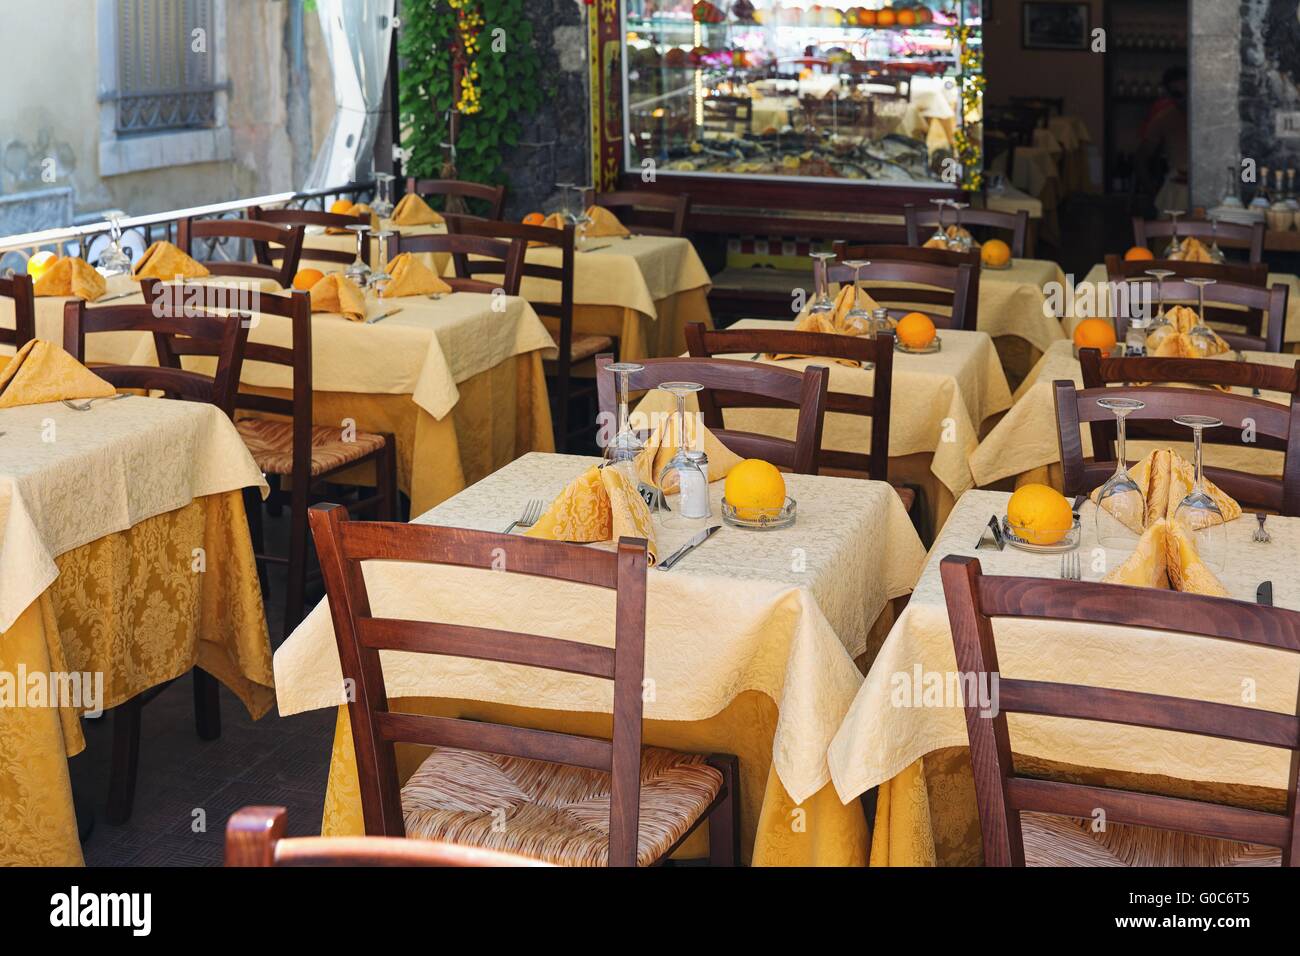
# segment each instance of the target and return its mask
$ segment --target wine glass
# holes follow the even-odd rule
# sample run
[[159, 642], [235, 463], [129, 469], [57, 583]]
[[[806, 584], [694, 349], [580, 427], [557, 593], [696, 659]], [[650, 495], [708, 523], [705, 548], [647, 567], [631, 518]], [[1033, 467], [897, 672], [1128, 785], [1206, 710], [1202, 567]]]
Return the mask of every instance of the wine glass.
[[606, 369], [617, 376], [618, 402], [618, 431], [605, 448], [605, 457], [611, 464], [618, 465], [634, 461], [644, 447], [644, 443], [637, 432], [630, 427], [629, 410], [629, 393], [630, 375], [644, 370], [644, 365], [627, 362], [609, 364]]
[[[1105, 548], [1129, 548], [1136, 542], [1140, 532], [1130, 525], [1142, 528], [1145, 503], [1142, 490], [1128, 473], [1126, 455], [1126, 418], [1131, 413], [1145, 408], [1145, 403], [1139, 400], [1116, 397], [1097, 399], [1098, 406], [1110, 410], [1116, 419], [1116, 471], [1102, 486], [1098, 494], [1095, 522], [1098, 542]], [[1120, 515], [1128, 517], [1129, 523], [1120, 520]]]
[[927, 242], [933, 242], [937, 241], [943, 243], [946, 248], [948, 237], [945, 227], [944, 220], [944, 212], [951, 200], [945, 199], [933, 199], [929, 201], [937, 207], [937, 223], [936, 232]]
[[572, 182], [558, 182], [555, 184], [560, 196], [560, 209], [558, 210], [565, 218], [569, 218], [573, 214], [572, 199], [572, 194], [577, 185]]
[[[677, 477], [677, 488], [682, 489], [682, 480], [688, 480], [700, 469], [687, 455], [687, 432], [685, 424], [685, 403], [687, 396], [703, 390], [703, 385], [691, 382], [667, 382], [659, 385], [659, 389], [672, 395], [676, 398], [677, 440], [675, 453], [658, 475], [657, 485], [662, 490], [670, 484], [670, 477]], [[694, 525], [695, 520], [681, 514], [681, 510], [674, 512], [667, 509], [664, 496], [660, 496], [660, 521], [666, 527], [678, 527]]]
[[376, 194], [371, 206], [373, 211], [380, 220], [385, 220], [390, 217], [394, 209], [394, 205], [391, 199], [392, 195], [392, 184], [395, 178], [392, 173], [375, 172], [373, 176], [376, 186]]
[[962, 210], [969, 208], [969, 203], [961, 203], [954, 201], [949, 201], [949, 206], [956, 211], [956, 228], [953, 236], [948, 242], [948, 250], [967, 254], [972, 249], [972, 239], [968, 232], [962, 228]]
[[828, 314], [834, 312], [834, 304], [829, 294], [828, 270], [829, 266], [829, 260], [835, 257], [834, 252], [811, 252], [814, 261], [813, 268], [814, 284], [815, 288], [814, 299], [809, 309], [809, 315]]
[[1206, 357], [1216, 354], [1218, 350], [1218, 338], [1216, 334], [1205, 322], [1205, 307], [1204, 303], [1205, 287], [1214, 284], [1216, 280], [1208, 278], [1188, 277], [1184, 281], [1198, 288], [1198, 312], [1196, 325], [1189, 331], [1188, 336], [1192, 346], [1199, 357]]
[[371, 227], [367, 224], [350, 224], [345, 227], [354, 232], [357, 239], [357, 251], [356, 258], [345, 271], [345, 276], [361, 288], [365, 288], [369, 281], [371, 270], [367, 262], [368, 250], [367, 236]]
[[112, 210], [105, 214], [110, 226], [110, 241], [108, 247], [100, 256], [97, 264], [100, 272], [106, 276], [126, 274], [131, 271], [131, 259], [121, 247], [122, 232], [120, 221], [125, 214], [122, 210]]
[[1210, 219], [1211, 234], [1210, 232], [1211, 244], [1208, 253], [1213, 263], [1221, 265], [1226, 263], [1226, 257], [1220, 248], [1217, 243], [1217, 216]]
[[1178, 221], [1183, 211], [1165, 210], [1164, 214], [1170, 217], [1172, 223], [1171, 242], [1166, 248], [1162, 257], [1167, 260], [1178, 260], [1182, 258], [1182, 252], [1178, 232]]
[[849, 334], [857, 336], [865, 334], [869, 329], [871, 321], [870, 312], [860, 304], [862, 294], [860, 273], [862, 268], [871, 265], [870, 261], [866, 260], [856, 259], [852, 260], [844, 260], [843, 264], [854, 270], [852, 306], [845, 317], [845, 331]]
[[1212, 497], [1205, 491], [1203, 471], [1202, 434], [1204, 429], [1222, 426], [1222, 420], [1208, 416], [1194, 415], [1183, 415], [1174, 418], [1174, 422], [1193, 429], [1195, 478], [1193, 490], [1179, 502], [1173, 519], [1192, 535], [1201, 558], [1212, 570], [1221, 570], [1225, 562], [1226, 532], [1222, 511]]
[[373, 289], [378, 296], [382, 297], [386, 287], [393, 277], [387, 272], [388, 260], [388, 239], [397, 234], [394, 230], [381, 229], [375, 236], [378, 248], [378, 269], [369, 275], [369, 287]]

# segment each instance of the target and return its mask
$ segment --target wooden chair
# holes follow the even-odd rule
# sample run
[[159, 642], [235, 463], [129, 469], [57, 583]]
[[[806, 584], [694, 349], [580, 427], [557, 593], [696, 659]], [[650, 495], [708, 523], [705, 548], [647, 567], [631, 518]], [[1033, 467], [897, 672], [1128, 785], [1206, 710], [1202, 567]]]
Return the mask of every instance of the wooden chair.
[[[1282, 866], [1298, 865], [1296, 780], [1300, 762], [1300, 720], [1295, 715], [1136, 691], [999, 677], [997, 713], [987, 716], [975, 694], [966, 699], [965, 712], [986, 866], [1111, 864], [1134, 853], [1140, 865], [1186, 865], [1186, 860], [1170, 859], [1180, 851], [1199, 862], [1207, 858], [1247, 866], [1277, 860]], [[1008, 712], [1137, 726], [1283, 748], [1292, 751], [1286, 811], [1282, 814], [1116, 788], [1021, 776], [1016, 773], [1006, 717]], [[984, 576], [978, 559], [953, 555], [942, 558], [941, 572], [958, 672], [975, 675], [1001, 674], [992, 619], [1063, 620], [1202, 635], [1228, 641], [1300, 651], [1300, 612], [1226, 599], [1163, 590], [1042, 578]], [[1109, 839], [1126, 849], [1106, 852], [1090, 840], [1089, 831], [1097, 809], [1105, 811]], [[1144, 828], [1195, 834], [1204, 839], [1184, 843]]]
[[431, 840], [384, 837], [286, 837], [287, 811], [283, 806], [247, 806], [234, 813], [227, 822], [224, 866], [229, 867], [547, 867], [553, 865], [543, 861], [487, 849]]
[[639, 234], [684, 237], [692, 200], [687, 193], [670, 194], [641, 191], [615, 191], [600, 193], [588, 189], [583, 200], [587, 206], [594, 205], [611, 210], [629, 230]]
[[[547, 857], [551, 862], [574, 865], [644, 866], [664, 859], [703, 821], [709, 822], [710, 860], [716, 865], [735, 865], [738, 854], [738, 762], [730, 755], [699, 756], [641, 747], [647, 557], [644, 539], [621, 538], [614, 552], [523, 537], [446, 527], [345, 521], [338, 506], [313, 507], [310, 519], [324, 573], [344, 677], [354, 682], [355, 698], [349, 704], [365, 830], [371, 836], [415, 836]], [[361, 564], [375, 559], [492, 569], [615, 590], [616, 628], [614, 648], [499, 629], [374, 617]], [[385, 650], [480, 659], [579, 674], [613, 681], [612, 740], [607, 740], [471, 720], [390, 712], [380, 655]], [[541, 791], [581, 793], [571, 799], [588, 807], [609, 795], [609, 833], [575, 822], [561, 806], [544, 806], [531, 796]], [[435, 747], [403, 787], [399, 784], [394, 744], [399, 741]], [[492, 812], [463, 809], [467, 805], [529, 807], [502, 829]], [[451, 764], [458, 751], [471, 751], [485, 758], [473, 773]], [[609, 775], [593, 785], [589, 771]], [[641, 809], [654, 827], [640, 827]]]
[[[240, 219], [200, 219], [186, 218], [177, 223], [177, 245], [187, 254], [197, 259], [214, 275], [274, 280], [284, 289], [292, 289], [292, 280], [298, 269], [304, 235], [304, 227]], [[195, 255], [197, 240], [250, 242], [255, 256], [253, 261], [204, 260]], [[271, 249], [274, 244], [281, 247], [279, 266], [273, 264]]]
[[[1241, 282], [1217, 280], [1205, 289], [1206, 321], [1215, 325], [1230, 324], [1241, 327], [1242, 332], [1218, 331], [1233, 349], [1275, 352], [1281, 352], [1287, 316], [1289, 288], [1280, 283], [1268, 288], [1253, 281]], [[1107, 256], [1112, 315], [1116, 317], [1117, 335], [1122, 338], [1139, 307], [1146, 308], [1145, 297], [1124, 294], [1125, 285], [1132, 286], [1126, 270], [1118, 269], [1119, 257]], [[1161, 286], [1165, 303], [1186, 303], [1194, 306], [1199, 300], [1199, 289], [1182, 278], [1176, 276], [1165, 279]], [[1252, 280], [1263, 275], [1266, 281], [1266, 266], [1249, 267]], [[1151, 298], [1155, 297], [1154, 279], [1147, 279], [1152, 283]], [[1245, 274], [1239, 266], [1236, 275]], [[1109, 270], [1117, 265], [1114, 274]]]
[[464, 200], [471, 199], [486, 202], [485, 218], [496, 220], [502, 219], [505, 203], [506, 188], [503, 184], [494, 186], [459, 180], [433, 179], [417, 179], [412, 177], [407, 179], [405, 191], [425, 197], [436, 195], [446, 197], [457, 196]]
[[[249, 330], [248, 315], [236, 313], [223, 317], [188, 309], [175, 316], [158, 315], [150, 305], [125, 305], [88, 308], [83, 300], [73, 299], [65, 303], [63, 347], [80, 362], [85, 360], [85, 335], [102, 332], [140, 331], [152, 333], [160, 366], [96, 365], [94, 372], [117, 388], [159, 389], [168, 397], [213, 404], [230, 417], [232, 413]], [[142, 708], [168, 685], [162, 685], [136, 696], [114, 708], [112, 757], [106, 819], [113, 824], [123, 823], [131, 817], [138, 768]], [[215, 678], [195, 666], [193, 670], [196, 731], [201, 739], [212, 740], [220, 736], [219, 686]], [[213, 376], [168, 365], [174, 349], [198, 340], [206, 343], [217, 359]], [[155, 295], [159, 294], [159, 282], [142, 283]]]
[[[270, 209], [254, 206], [248, 210], [249, 218], [254, 221], [290, 226], [309, 226], [317, 226], [329, 229], [344, 229], [351, 225], [370, 225], [370, 216], [366, 212], [356, 215], [332, 213], [314, 210], [282, 208]], [[356, 258], [355, 252], [320, 248], [304, 248], [299, 258], [314, 261], [350, 265]], [[267, 246], [267, 257], [273, 263], [284, 258], [284, 250], [277, 246]]]
[[[929, 315], [938, 327], [973, 331], [977, 327], [980, 271], [977, 252], [965, 254], [914, 247], [855, 245], [836, 243], [834, 248], [840, 262], [862, 259], [871, 263], [860, 270], [865, 289], [894, 319], [912, 311], [922, 311]], [[839, 263], [828, 268], [828, 282], [841, 284], [853, 282], [857, 271]], [[912, 288], [913, 283], [929, 288]], [[941, 311], [932, 310], [929, 306], [938, 306]]]
[[[403, 253], [449, 254], [456, 269], [456, 275], [442, 277], [455, 292], [471, 292], [491, 295], [500, 288], [507, 295], [516, 296], [519, 292], [527, 246], [525, 242], [516, 240], [505, 241], [483, 237], [484, 236], [450, 233], [444, 234], [405, 235], [398, 233], [388, 239], [388, 262]], [[500, 281], [485, 281], [472, 278], [472, 274], [488, 274], [501, 277]], [[470, 256], [480, 257], [477, 263]]]
[[1221, 265], [1206, 263], [1196, 263], [1179, 260], [1143, 260], [1129, 261], [1116, 254], [1108, 254], [1105, 258], [1107, 276], [1112, 282], [1145, 275], [1147, 271], [1155, 269], [1169, 270], [1173, 273], [1170, 280], [1181, 280], [1191, 277], [1212, 278], [1219, 282], [1228, 282], [1252, 285], [1262, 288], [1267, 286], [1268, 269], [1265, 263], [1252, 264], [1230, 263]]
[[[1205, 220], [1180, 220], [1177, 225], [1177, 234], [1180, 239], [1194, 237], [1208, 243], [1211, 238], [1230, 248], [1245, 248], [1248, 252], [1248, 263], [1257, 265], [1263, 261], [1265, 223], [1261, 222], [1250, 225], [1226, 222], [1211, 223]], [[1155, 253], [1160, 256], [1174, 235], [1174, 223], [1170, 220], [1148, 220], [1135, 216], [1132, 221], [1135, 246], [1147, 247], [1152, 240], [1160, 240]]]
[[0, 344], [8, 344], [13, 346], [16, 352], [35, 336], [33, 279], [27, 274], [15, 274], [10, 278], [0, 278], [0, 297], [10, 298], [13, 302], [15, 325], [13, 329], [0, 328]]
[[[1289, 407], [1250, 396], [1159, 385], [1077, 389], [1072, 381], [1058, 381], [1053, 383], [1064, 492], [1068, 497], [1093, 491], [1115, 472], [1114, 414], [1096, 403], [1098, 398], [1132, 398], [1144, 402], [1146, 406], [1127, 415], [1126, 431], [1136, 439], [1160, 438], [1190, 441], [1191, 430], [1172, 423], [1174, 417], [1185, 414], [1207, 415], [1223, 420], [1223, 426], [1204, 430], [1205, 443], [1240, 445], [1243, 431], [1249, 428], [1255, 447], [1285, 453], [1284, 475], [1281, 479], [1207, 466], [1204, 474], [1244, 506], [1291, 516], [1300, 515], [1300, 392], [1293, 389]], [[1275, 384], [1264, 366], [1240, 363], [1166, 359], [1115, 359], [1108, 373], [1124, 375], [1126, 381], [1195, 382], [1198, 376], [1213, 376], [1216, 383], [1248, 386], [1260, 381]], [[1093, 459], [1083, 459], [1080, 424], [1092, 425]], [[1273, 372], [1289, 373], [1294, 388], [1294, 371], [1282, 369]], [[1193, 366], [1224, 366], [1213, 371]]]
[[[699, 383], [705, 388], [697, 396], [703, 422], [728, 449], [745, 458], [760, 458], [799, 474], [817, 474], [827, 397], [828, 369], [812, 365], [801, 371], [754, 362], [696, 358], [667, 358], [642, 360], [643, 370], [629, 374], [629, 392], [654, 388], [665, 382], [684, 381]], [[794, 407], [799, 409], [794, 441], [724, 428], [721, 407]], [[600, 355], [596, 359], [599, 408], [603, 421], [616, 421], [617, 405], [615, 375], [606, 368], [614, 362], [611, 355]]]
[[[1013, 258], [1021, 258], [1026, 255], [1025, 246], [1028, 229], [1028, 213], [1024, 210], [1013, 213], [981, 209], [964, 209], [962, 213], [962, 226], [980, 226], [1010, 233], [1010, 247]], [[931, 207], [921, 208], [909, 203], [905, 204], [904, 211], [908, 246], [919, 247], [933, 234], [928, 232], [939, 225], [939, 210]], [[945, 215], [945, 223], [954, 217]], [[928, 230], [923, 236], [922, 229]]]
[[[575, 269], [574, 226], [568, 223], [561, 229], [518, 223], [477, 220], [462, 217], [448, 220], [450, 233], [480, 236], [521, 242], [527, 248], [528, 244], [538, 242], [561, 249], [561, 263], [556, 267], [523, 258], [520, 276], [559, 284], [545, 300], [535, 297], [528, 300], [538, 315], [551, 320], [558, 337], [558, 359], [554, 362], [547, 362], [548, 374], [555, 386], [551, 391], [555, 404], [554, 425], [557, 447], [566, 451], [573, 437], [569, 424], [571, 405], [576, 395], [572, 373], [573, 366], [615, 347], [615, 338], [602, 335], [574, 334], [574, 273]], [[458, 275], [472, 276], [500, 269], [491, 262], [459, 256], [455, 264]]]

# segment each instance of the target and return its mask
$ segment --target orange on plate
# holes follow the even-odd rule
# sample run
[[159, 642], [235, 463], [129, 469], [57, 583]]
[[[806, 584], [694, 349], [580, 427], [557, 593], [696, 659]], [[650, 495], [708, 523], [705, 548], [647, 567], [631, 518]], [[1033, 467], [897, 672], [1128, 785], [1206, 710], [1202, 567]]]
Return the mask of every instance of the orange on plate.
[[298, 271], [293, 278], [292, 285], [295, 290], [309, 290], [318, 282], [325, 277], [321, 271], [314, 268], [305, 268]]
[[1007, 243], [998, 239], [990, 239], [982, 245], [980, 253], [983, 264], [993, 268], [1003, 268], [1010, 264], [1011, 258], [1011, 251]]
[[1134, 246], [1125, 252], [1124, 257], [1124, 261], [1141, 261], [1152, 260], [1155, 258], [1153, 253], [1145, 246]]
[[1109, 321], [1099, 318], [1090, 318], [1082, 320], [1075, 329], [1073, 335], [1074, 345], [1079, 348], [1092, 348], [1099, 349], [1104, 353], [1108, 353], [1116, 346], [1117, 338], [1114, 329]]
[[779, 470], [768, 462], [758, 459], [746, 459], [733, 467], [727, 474], [724, 485], [724, 495], [727, 501], [735, 510], [737, 516], [745, 520], [758, 520], [764, 513], [773, 515], [784, 506], [786, 493], [784, 480]]
[[532, 225], [542, 225], [545, 221], [545, 215], [539, 212], [531, 212], [524, 217], [522, 221], [523, 224]]
[[1013, 493], [1007, 505], [1007, 518], [1013, 532], [1028, 543], [1038, 545], [1051, 545], [1057, 543], [1069, 533], [1073, 525], [1073, 515], [1069, 501], [1058, 491], [1044, 484], [1031, 483], [1022, 486]]
[[903, 316], [899, 321], [895, 330], [898, 340], [904, 347], [912, 349], [925, 349], [933, 342], [936, 332], [934, 324], [930, 317], [922, 313], [912, 312]]
[[354, 203], [346, 198], [341, 198], [331, 204], [329, 211], [332, 214], [350, 215], [353, 211]]

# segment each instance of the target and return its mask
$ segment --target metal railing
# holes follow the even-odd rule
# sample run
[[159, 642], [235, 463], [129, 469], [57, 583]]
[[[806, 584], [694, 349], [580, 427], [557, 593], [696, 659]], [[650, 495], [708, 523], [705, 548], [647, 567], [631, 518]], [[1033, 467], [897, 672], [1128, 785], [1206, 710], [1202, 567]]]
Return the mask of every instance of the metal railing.
[[[255, 206], [327, 210], [331, 202], [339, 198], [368, 201], [373, 194], [373, 182], [365, 181], [306, 192], [286, 192], [131, 217], [119, 218], [123, 247], [134, 262], [155, 240], [175, 241], [177, 223], [188, 218], [244, 218], [247, 210]], [[93, 265], [110, 240], [111, 224], [105, 221], [4, 237], [0, 237], [0, 276], [25, 271], [27, 259], [39, 251], [48, 250], [60, 255], [77, 255]], [[245, 250], [218, 238], [208, 241], [207, 254], [197, 254], [196, 259], [243, 259]]]

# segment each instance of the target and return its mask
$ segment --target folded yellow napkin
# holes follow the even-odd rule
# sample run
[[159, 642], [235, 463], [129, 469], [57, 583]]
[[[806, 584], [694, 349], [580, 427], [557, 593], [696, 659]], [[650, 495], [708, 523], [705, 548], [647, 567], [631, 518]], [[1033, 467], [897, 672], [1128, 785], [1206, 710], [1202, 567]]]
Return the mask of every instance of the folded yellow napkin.
[[[678, 422], [675, 397], [657, 389], [648, 393], [629, 417], [631, 427], [639, 431], [650, 428], [650, 434], [635, 463], [639, 480], [657, 488], [660, 474], [677, 451]], [[702, 448], [709, 462], [709, 483], [724, 478], [736, 464], [743, 460], [719, 441], [701, 421], [696, 400], [693, 395], [687, 399], [687, 412], [685, 420], [685, 440], [688, 449]], [[673, 494], [679, 489], [673, 476], [661, 489], [666, 494]], [[697, 427], [703, 435], [697, 437]]]
[[1182, 261], [1201, 263], [1213, 263], [1214, 259], [1211, 255], [1208, 248], [1197, 238], [1192, 235], [1182, 240], [1180, 244], [1180, 252]]
[[94, 301], [106, 292], [107, 285], [103, 276], [80, 257], [61, 257], [49, 267], [34, 284], [33, 291], [35, 296], [73, 296], [89, 301]]
[[6, 408], [72, 399], [81, 399], [110, 397], [116, 393], [114, 386], [93, 373], [58, 345], [39, 339], [33, 339], [25, 344], [0, 371], [0, 408]]
[[[1102, 506], [1129, 528], [1139, 533], [1163, 519], [1172, 519], [1180, 503], [1191, 491], [1194, 485], [1195, 473], [1193, 465], [1169, 449], [1157, 449], [1128, 469], [1129, 474], [1142, 492], [1141, 506], [1129, 496], [1118, 500], [1110, 499]], [[1242, 510], [1239, 504], [1205, 477], [1204, 484], [1206, 493], [1212, 497], [1221, 510], [1225, 523], [1241, 516]], [[1091, 499], [1096, 505], [1101, 488], [1091, 492]]]
[[[851, 284], [842, 286], [834, 302], [834, 310], [830, 313], [814, 313], [806, 311], [795, 321], [794, 331], [850, 335], [858, 335], [847, 324], [848, 313], [853, 310], [855, 286]], [[856, 300], [859, 307], [869, 312], [873, 311], [880, 306], [864, 291], [858, 291]], [[812, 357], [785, 353], [772, 353], [768, 357], [774, 360], [781, 360]], [[851, 359], [832, 359], [838, 364], [850, 367], [859, 367], [860, 363]]]
[[1221, 583], [1200, 557], [1190, 534], [1175, 522], [1162, 518], [1151, 525], [1143, 534], [1134, 552], [1126, 561], [1103, 577], [1103, 582], [1143, 587], [1171, 589], [1187, 593], [1224, 597], [1230, 596]]
[[332, 273], [317, 281], [310, 289], [311, 311], [339, 313], [353, 321], [364, 321], [366, 314], [366, 302], [364, 294], [351, 279], [340, 273]]
[[923, 244], [923, 248], [935, 248], [945, 250], [949, 249], [948, 242], [960, 238], [972, 241], [972, 248], [976, 248], [980, 244], [974, 243], [972, 234], [966, 229], [955, 224], [946, 226], [945, 233], [947, 240], [942, 240], [936, 237], [931, 238]]
[[534, 526], [525, 532], [526, 536], [578, 543], [617, 540], [621, 537], [640, 537], [646, 540], [651, 566], [657, 559], [653, 525], [648, 506], [628, 478], [618, 468], [593, 466], [569, 484]]
[[384, 289], [383, 298], [394, 298], [452, 292], [451, 287], [417, 258], [410, 253], [402, 253], [390, 262], [388, 269], [391, 279]]
[[586, 213], [591, 220], [586, 229], [585, 234], [587, 238], [621, 237], [630, 235], [630, 231], [625, 227], [611, 211], [606, 208], [593, 204], [587, 208]]
[[1198, 324], [1198, 312], [1187, 306], [1176, 305], [1166, 311], [1165, 316], [1170, 328], [1152, 334], [1147, 337], [1147, 349], [1149, 354], [1155, 357], [1200, 358], [1224, 354], [1230, 351], [1230, 346], [1217, 333], [1213, 333], [1212, 344], [1209, 353], [1201, 353], [1193, 344], [1189, 331]]
[[406, 226], [437, 224], [445, 222], [443, 217], [435, 211], [417, 194], [411, 193], [404, 196], [396, 205], [391, 216], [391, 221], [397, 225]]
[[132, 277], [139, 280], [148, 278], [170, 280], [178, 277], [186, 279], [210, 276], [209, 270], [170, 242], [158, 241], [151, 244], [132, 270]]

